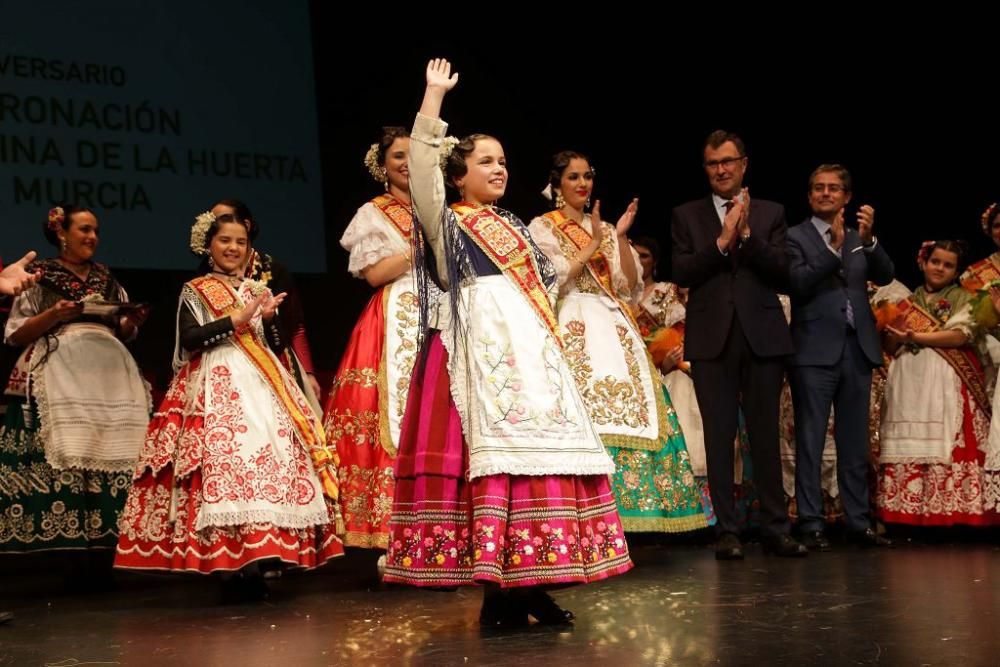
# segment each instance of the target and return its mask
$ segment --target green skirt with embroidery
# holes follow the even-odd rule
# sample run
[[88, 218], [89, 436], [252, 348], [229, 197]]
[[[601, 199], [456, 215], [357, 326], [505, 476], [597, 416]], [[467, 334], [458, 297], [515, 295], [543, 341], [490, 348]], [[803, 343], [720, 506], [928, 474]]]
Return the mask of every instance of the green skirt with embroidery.
[[33, 427], [25, 424], [23, 402], [9, 404], [0, 433], [0, 552], [31, 552], [66, 549], [115, 548], [118, 540], [117, 521], [126, 501], [132, 475], [127, 472], [110, 473], [79, 469], [54, 470], [46, 461], [43, 447], [37, 436], [37, 414], [33, 415]]
[[606, 446], [617, 469], [611, 479], [618, 511], [625, 531], [674, 533], [696, 530], [708, 525], [702, 502], [701, 491], [692, 470], [684, 439], [668, 393], [663, 387], [671, 434], [658, 451], [631, 449], [620, 447]]

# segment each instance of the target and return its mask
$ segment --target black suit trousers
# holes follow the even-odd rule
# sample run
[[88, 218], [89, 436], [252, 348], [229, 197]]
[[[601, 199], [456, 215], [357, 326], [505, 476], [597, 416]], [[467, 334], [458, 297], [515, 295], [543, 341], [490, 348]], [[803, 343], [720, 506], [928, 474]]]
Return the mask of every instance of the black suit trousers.
[[738, 410], [742, 408], [748, 434], [755, 486], [759, 494], [761, 531], [765, 537], [789, 533], [789, 525], [784, 498], [779, 450], [779, 412], [785, 357], [761, 357], [754, 354], [740, 324], [738, 315], [734, 313], [722, 352], [716, 359], [692, 361], [692, 377], [703, 422], [709, 487], [717, 519], [716, 530], [718, 534], [726, 533], [739, 534], [741, 530], [735, 507], [734, 494], [734, 446], [738, 425]]

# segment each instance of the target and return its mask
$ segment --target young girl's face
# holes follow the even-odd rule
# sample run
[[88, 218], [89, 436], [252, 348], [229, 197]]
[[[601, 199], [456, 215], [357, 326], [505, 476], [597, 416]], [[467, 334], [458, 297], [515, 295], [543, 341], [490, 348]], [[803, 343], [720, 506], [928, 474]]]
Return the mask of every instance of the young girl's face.
[[455, 181], [455, 185], [459, 187], [465, 200], [472, 203], [489, 204], [499, 199], [505, 192], [508, 175], [505, 156], [501, 144], [493, 138], [485, 138], [476, 141], [474, 149], [466, 158], [467, 173]]
[[937, 291], [951, 284], [957, 276], [958, 260], [957, 253], [936, 247], [922, 267], [924, 272], [926, 288], [930, 291]]
[[218, 230], [211, 240], [209, 250], [216, 269], [221, 272], [236, 275], [246, 258], [248, 246], [248, 237], [246, 228], [242, 224], [235, 222], [224, 222], [219, 225]]

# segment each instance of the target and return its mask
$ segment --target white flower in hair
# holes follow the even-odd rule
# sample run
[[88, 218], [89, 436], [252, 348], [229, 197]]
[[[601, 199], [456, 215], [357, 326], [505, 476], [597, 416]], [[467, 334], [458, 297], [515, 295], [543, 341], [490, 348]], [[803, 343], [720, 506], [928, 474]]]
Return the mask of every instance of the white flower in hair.
[[457, 137], [451, 136], [447, 136], [442, 139], [439, 156], [439, 167], [445, 172], [447, 163], [455, 147], [460, 141]]
[[207, 247], [207, 236], [212, 224], [217, 220], [215, 216], [211, 211], [207, 211], [197, 216], [194, 224], [191, 229], [190, 242], [190, 249], [195, 255], [202, 256], [206, 255], [210, 252]]

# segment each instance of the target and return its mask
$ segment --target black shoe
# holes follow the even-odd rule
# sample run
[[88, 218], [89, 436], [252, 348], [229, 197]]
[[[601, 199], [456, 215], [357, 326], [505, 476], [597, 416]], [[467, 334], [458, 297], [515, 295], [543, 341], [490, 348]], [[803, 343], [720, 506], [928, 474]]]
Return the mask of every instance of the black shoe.
[[825, 535], [822, 530], [810, 530], [802, 532], [802, 544], [810, 551], [829, 552], [831, 549], [831, 544], [829, 540]]
[[716, 560], [744, 560], [744, 555], [742, 545], [738, 537], [731, 533], [723, 533], [719, 538], [716, 545], [715, 554]]
[[14, 620], [14, 616], [13, 612], [5, 611], [0, 611], [0, 625], [4, 625]]
[[871, 527], [863, 530], [853, 531], [848, 532], [846, 538], [849, 544], [853, 544], [861, 548], [875, 548], [880, 547], [891, 548], [893, 545], [891, 540], [882, 536], [877, 534]]
[[529, 625], [528, 613], [521, 605], [516, 603], [507, 592], [497, 592], [485, 595], [479, 618], [479, 623], [482, 628], [503, 629], [525, 627]]
[[789, 535], [784, 534], [765, 537], [762, 543], [764, 553], [768, 553], [782, 557], [804, 557], [808, 555], [808, 549]]
[[571, 623], [576, 618], [573, 613], [558, 606], [552, 597], [538, 588], [534, 588], [523, 593], [512, 595], [512, 600], [520, 604], [522, 608], [542, 625], [562, 625]]

